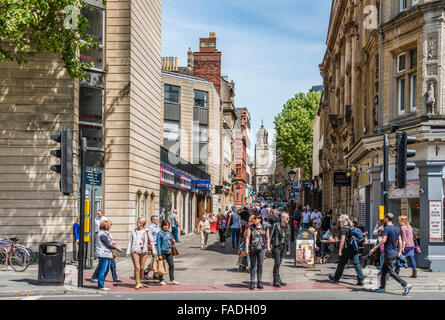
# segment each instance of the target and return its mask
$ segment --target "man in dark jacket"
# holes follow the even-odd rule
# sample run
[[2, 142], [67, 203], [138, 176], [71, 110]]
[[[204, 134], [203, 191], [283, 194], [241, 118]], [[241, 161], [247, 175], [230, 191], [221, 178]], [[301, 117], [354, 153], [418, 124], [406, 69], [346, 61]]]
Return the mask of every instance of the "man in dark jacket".
[[286, 286], [286, 283], [282, 281], [280, 277], [279, 270], [282, 260], [284, 252], [286, 252], [286, 255], [290, 255], [290, 240], [291, 230], [289, 224], [289, 215], [286, 211], [281, 214], [281, 221], [274, 223], [271, 229], [270, 241], [274, 258], [273, 279], [273, 286], [276, 287]]

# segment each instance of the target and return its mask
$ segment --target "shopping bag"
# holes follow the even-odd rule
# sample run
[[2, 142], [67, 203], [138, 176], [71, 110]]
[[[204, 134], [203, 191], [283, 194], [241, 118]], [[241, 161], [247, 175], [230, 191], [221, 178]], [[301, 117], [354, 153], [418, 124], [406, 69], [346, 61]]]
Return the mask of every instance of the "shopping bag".
[[153, 257], [150, 263], [146, 269], [146, 271], [151, 271], [153, 270], [153, 266], [154, 262], [156, 259], [157, 258]]
[[163, 260], [155, 259], [153, 263], [153, 270], [155, 275], [159, 277], [160, 276], [162, 276], [168, 273], [168, 267], [167, 262], [164, 258]]
[[231, 234], [231, 230], [228, 228], [227, 228], [224, 233], [224, 237], [227, 238], [229, 238]]

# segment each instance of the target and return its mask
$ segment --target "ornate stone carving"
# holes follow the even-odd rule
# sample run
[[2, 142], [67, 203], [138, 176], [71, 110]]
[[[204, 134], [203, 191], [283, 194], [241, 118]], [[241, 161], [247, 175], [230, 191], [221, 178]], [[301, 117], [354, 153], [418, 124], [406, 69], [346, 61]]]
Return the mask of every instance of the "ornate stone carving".
[[435, 64], [431, 64], [433, 65], [427, 65], [427, 75], [430, 76], [438, 75], [438, 66]]
[[429, 33], [428, 35], [427, 48], [427, 59], [430, 60], [437, 60], [438, 58], [438, 33], [436, 32], [432, 33]]
[[434, 113], [435, 105], [436, 101], [435, 96], [435, 85], [434, 81], [430, 81], [429, 83], [429, 87], [427, 93], [427, 101], [426, 105], [427, 107], [427, 114], [429, 115], [433, 115]]

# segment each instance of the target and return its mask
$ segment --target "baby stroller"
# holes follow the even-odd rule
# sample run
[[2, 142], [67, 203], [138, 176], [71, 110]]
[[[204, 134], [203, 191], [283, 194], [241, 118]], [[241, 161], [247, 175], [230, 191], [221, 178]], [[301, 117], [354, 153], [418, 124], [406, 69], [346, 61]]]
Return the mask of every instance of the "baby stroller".
[[250, 267], [247, 254], [246, 255], [245, 248], [245, 243], [244, 241], [240, 244], [239, 249], [238, 256], [239, 256], [237, 264], [238, 264], [238, 271], [241, 272], [247, 272]]

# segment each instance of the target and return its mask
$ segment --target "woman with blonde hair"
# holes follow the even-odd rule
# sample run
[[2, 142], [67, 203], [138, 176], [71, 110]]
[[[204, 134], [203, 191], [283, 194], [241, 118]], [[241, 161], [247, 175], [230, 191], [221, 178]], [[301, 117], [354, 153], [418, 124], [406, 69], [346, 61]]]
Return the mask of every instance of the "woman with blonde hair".
[[142, 281], [144, 274], [145, 265], [149, 254], [153, 253], [154, 240], [150, 230], [145, 228], [146, 224], [146, 219], [140, 217], [137, 222], [137, 226], [132, 232], [129, 239], [126, 254], [127, 258], [131, 255], [134, 267], [134, 275], [136, 284], [135, 289], [143, 288]]
[[[416, 278], [417, 274], [415, 258], [415, 248], [416, 246], [414, 240], [414, 235], [413, 230], [410, 224], [407, 216], [402, 215], [397, 219], [399, 219], [401, 235], [402, 239], [402, 250], [403, 254], [407, 257], [411, 264], [412, 269], [412, 273], [411, 278]], [[396, 271], [398, 274], [399, 270], [397, 267]]]

